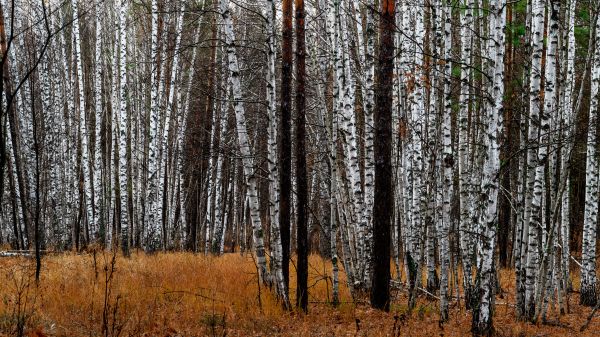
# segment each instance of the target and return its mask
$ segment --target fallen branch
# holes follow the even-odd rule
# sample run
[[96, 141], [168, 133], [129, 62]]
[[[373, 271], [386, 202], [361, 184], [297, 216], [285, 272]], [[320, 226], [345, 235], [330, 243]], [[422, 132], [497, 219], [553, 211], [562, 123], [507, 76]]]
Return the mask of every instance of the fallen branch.
[[2, 251], [0, 253], [0, 257], [26, 257], [30, 258], [34, 256], [28, 251], [20, 252]]
[[[0, 251], [0, 257], [17, 257], [19, 256], [31, 258], [35, 257], [35, 251], [33, 250], [7, 250], [5, 251]], [[54, 253], [56, 253], [52, 251], [43, 250], [39, 252], [43, 255]]]
[[432, 297], [438, 300], [440, 300], [440, 297], [437, 296], [427, 291], [427, 290], [420, 287], [417, 288], [417, 289], [423, 292], [427, 295]]
[[589, 315], [584, 325], [580, 328], [580, 332], [582, 332], [586, 329], [593, 318], [597, 310], [599, 309], [600, 305], [600, 300], [593, 309], [591, 313]]
[[164, 290], [163, 295], [174, 294], [181, 294], [190, 295], [209, 300], [218, 302], [225, 303], [225, 301], [208, 296], [203, 294], [185, 290], [172, 290], [170, 291], [165, 291]]
[[573, 330], [574, 332], [574, 330], [569, 324], [563, 323], [557, 320], [552, 320], [554, 321], [544, 321], [541, 323], [547, 326], [558, 327]]
[[35, 255], [34, 251], [26, 250], [12, 250], [8, 251], [0, 251], [0, 257], [20, 257], [18, 256], [31, 258], [35, 256]]

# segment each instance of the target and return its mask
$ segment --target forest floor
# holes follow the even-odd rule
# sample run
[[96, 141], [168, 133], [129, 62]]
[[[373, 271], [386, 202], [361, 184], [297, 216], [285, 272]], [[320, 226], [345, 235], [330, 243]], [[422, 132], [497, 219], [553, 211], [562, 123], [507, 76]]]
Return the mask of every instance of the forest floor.
[[[330, 268], [329, 262], [317, 256], [310, 257], [310, 305], [308, 314], [283, 311], [270, 290], [258, 286], [254, 261], [250, 255], [228, 254], [218, 258], [188, 253], [172, 253], [149, 255], [135, 253], [129, 258], [117, 257], [112, 265], [112, 253], [98, 252], [94, 254], [73, 254], [51, 255], [44, 257], [40, 283], [36, 286], [34, 261], [26, 258], [0, 258], [0, 336], [18, 336], [21, 329], [28, 336], [266, 336], [469, 336], [471, 315], [454, 301], [451, 305], [450, 320], [443, 325], [439, 324], [438, 303], [435, 298], [420, 298], [414, 311], [408, 316], [406, 291], [395, 291], [390, 314], [370, 309], [367, 304], [368, 297], [353, 303], [340, 272], [340, 288], [342, 304], [336, 309], [327, 303], [331, 296], [331, 284], [326, 275]], [[550, 316], [551, 325], [516, 322], [514, 312], [514, 272], [502, 269], [500, 276], [503, 295], [496, 298], [497, 308], [494, 323], [499, 336], [600, 336], [600, 315], [594, 319], [583, 333], [578, 332], [592, 309], [579, 306], [577, 294], [571, 294], [570, 305], [571, 313], [558, 317], [555, 313]], [[294, 267], [292, 263], [290, 277], [292, 301], [295, 293]]]

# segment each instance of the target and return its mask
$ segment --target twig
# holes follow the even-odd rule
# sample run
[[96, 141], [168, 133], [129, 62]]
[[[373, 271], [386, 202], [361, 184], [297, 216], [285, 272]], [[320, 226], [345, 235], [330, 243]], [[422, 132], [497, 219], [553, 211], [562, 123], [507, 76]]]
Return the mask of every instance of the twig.
[[225, 303], [225, 301], [211, 297], [198, 293], [190, 291], [184, 290], [172, 290], [170, 291], [165, 291], [164, 290], [163, 295], [174, 294], [183, 294], [192, 295], [201, 298], [213, 301], [222, 302], [220, 303]]

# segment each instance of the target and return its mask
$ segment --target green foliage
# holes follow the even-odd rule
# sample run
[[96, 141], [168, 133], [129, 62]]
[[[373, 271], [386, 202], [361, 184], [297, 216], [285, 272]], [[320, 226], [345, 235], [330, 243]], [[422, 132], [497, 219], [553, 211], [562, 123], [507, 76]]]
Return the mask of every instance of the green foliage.
[[459, 102], [453, 102], [451, 108], [453, 112], [458, 112], [460, 108], [460, 106]]
[[512, 33], [511, 35], [512, 39], [507, 41], [516, 47], [519, 47], [521, 43], [521, 40], [525, 34], [526, 30], [525, 26], [523, 23], [517, 22], [513, 22], [507, 25], [507, 30], [508, 30]]
[[478, 81], [479, 81], [483, 79], [483, 73], [478, 69], [472, 69], [473, 79], [473, 80]]
[[577, 13], [577, 18], [578, 18], [583, 21], [588, 22], [590, 21], [590, 13], [588, 8], [583, 8], [578, 12]]
[[459, 65], [454, 65], [451, 72], [453, 77], [460, 78], [461, 74], [461, 66]]
[[583, 45], [587, 45], [589, 38], [590, 31], [589, 27], [581, 26], [574, 28], [574, 32], [577, 43]]
[[525, 0], [520, 0], [514, 3], [513, 4], [513, 11], [516, 13], [520, 13], [525, 14], [527, 10], [527, 1]]

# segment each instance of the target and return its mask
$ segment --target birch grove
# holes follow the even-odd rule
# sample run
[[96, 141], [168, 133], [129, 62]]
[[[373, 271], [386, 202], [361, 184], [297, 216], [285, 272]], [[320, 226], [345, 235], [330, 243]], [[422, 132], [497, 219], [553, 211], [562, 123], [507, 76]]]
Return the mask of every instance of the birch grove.
[[[0, 244], [15, 250], [36, 250], [40, 266], [40, 251], [83, 251], [92, 246], [124, 253], [187, 250], [214, 256], [237, 252], [254, 258], [259, 286], [266, 286], [287, 311], [294, 303], [307, 313], [312, 301], [309, 256], [316, 253], [329, 261], [322, 279], [332, 291], [331, 304], [341, 304], [345, 285], [355, 302], [369, 294], [372, 307], [393, 311], [393, 289], [405, 295], [409, 312], [424, 298], [435, 299], [441, 324], [450, 320], [452, 307], [463, 307], [471, 313], [473, 335], [492, 335], [503, 270], [510, 270], [515, 293], [509, 308], [518, 320], [546, 323], [568, 313], [576, 295], [581, 305], [594, 307], [598, 304], [597, 263], [599, 182], [600, 26], [598, 1], [519, 0], [405, 0], [216, 1], [154, 0], [145, 3], [117, 0], [103, 2], [18, 0], [0, 2], [1, 103], [0, 124]], [[297, 272], [296, 285], [290, 283], [290, 271]]]

